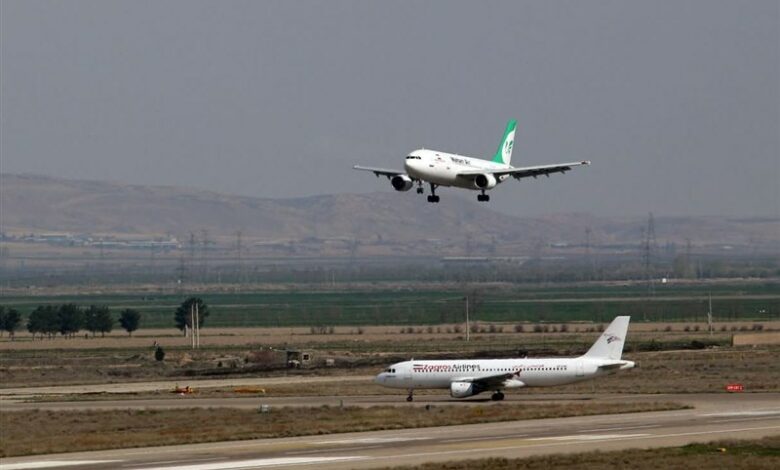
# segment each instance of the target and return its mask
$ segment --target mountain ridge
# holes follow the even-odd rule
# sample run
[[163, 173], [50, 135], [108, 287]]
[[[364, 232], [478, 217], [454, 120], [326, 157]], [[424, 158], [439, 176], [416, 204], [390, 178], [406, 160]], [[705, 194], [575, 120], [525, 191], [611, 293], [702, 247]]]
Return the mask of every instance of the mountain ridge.
[[[647, 223], [647, 217], [607, 217], [581, 213], [520, 217], [496, 212], [487, 205], [447, 194], [440, 204], [430, 204], [412, 191], [407, 193], [381, 192], [362, 194], [331, 194], [280, 199], [250, 197], [176, 186], [153, 186], [104, 181], [74, 180], [38, 175], [0, 173], [0, 196], [2, 200], [2, 230], [8, 232], [67, 232], [130, 235], [153, 235], [172, 234], [181, 238], [190, 232], [207, 230], [213, 236], [232, 236], [239, 230], [248, 237], [259, 239], [347, 238], [357, 240], [381, 240], [405, 243], [430, 239], [463, 240], [522, 243], [528, 247], [551, 242], [584, 243], [589, 229], [592, 243], [640, 243]], [[655, 217], [657, 240], [683, 243], [689, 237], [700, 243], [764, 244], [780, 242], [780, 219], [771, 217], [740, 218], [736, 217], [697, 216], [693, 217]]]

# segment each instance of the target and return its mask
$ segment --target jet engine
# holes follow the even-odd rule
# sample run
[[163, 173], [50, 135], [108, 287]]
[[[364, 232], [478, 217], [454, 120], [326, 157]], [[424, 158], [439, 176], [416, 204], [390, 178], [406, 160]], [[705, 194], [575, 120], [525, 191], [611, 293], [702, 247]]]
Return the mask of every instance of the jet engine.
[[490, 189], [494, 188], [497, 184], [497, 180], [494, 175], [490, 174], [480, 174], [475, 177], [474, 182], [475, 186], [479, 189]]
[[482, 392], [483, 390], [475, 384], [471, 382], [452, 382], [450, 388], [450, 393], [453, 398], [464, 398], [478, 394]]
[[406, 175], [396, 175], [391, 178], [391, 183], [393, 187], [396, 191], [407, 191], [411, 189], [413, 185], [413, 180]]

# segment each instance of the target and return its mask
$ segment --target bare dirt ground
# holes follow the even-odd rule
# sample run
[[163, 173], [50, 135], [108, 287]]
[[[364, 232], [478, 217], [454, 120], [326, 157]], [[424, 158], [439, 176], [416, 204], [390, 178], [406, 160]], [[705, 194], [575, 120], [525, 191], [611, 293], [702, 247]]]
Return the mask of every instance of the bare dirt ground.
[[215, 409], [79, 411], [24, 411], [0, 412], [0, 427], [3, 437], [0, 441], [0, 457], [157, 445], [174, 445], [191, 443], [328, 434], [345, 431], [357, 432], [534, 419], [683, 409], [682, 404], [660, 403], [613, 403], [549, 404], [543, 407], [492, 405], [477, 406], [466, 409], [453, 407], [415, 408], [404, 407], [336, 408], [323, 407], [311, 408], [280, 408], [268, 413], [259, 413], [253, 410]]

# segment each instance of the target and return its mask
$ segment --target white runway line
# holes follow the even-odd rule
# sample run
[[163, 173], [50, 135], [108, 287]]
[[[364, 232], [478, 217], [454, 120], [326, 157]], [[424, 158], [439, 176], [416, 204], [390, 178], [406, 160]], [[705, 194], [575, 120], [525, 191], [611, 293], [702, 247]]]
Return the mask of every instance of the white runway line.
[[528, 436], [525, 434], [519, 434], [517, 435], [495, 436], [481, 437], [467, 438], [463, 438], [443, 440], [440, 442], [445, 443], [472, 442], [473, 441], [496, 440], [496, 441], [501, 440], [514, 439]]
[[350, 461], [361, 460], [365, 458], [360, 456], [345, 456], [343, 457], [288, 457], [257, 459], [234, 461], [227, 461], [214, 463], [154, 467], [139, 467], [145, 470], [232, 470], [249, 468], [272, 467], [281, 467], [293, 465], [307, 465], [345, 461], [346, 462]]
[[576, 432], [580, 433], [592, 432], [613, 431], [619, 431], [626, 430], [643, 429], [661, 427], [661, 425], [644, 425], [640, 426], [617, 427], [607, 428], [603, 428], [589, 429], [578, 431]]
[[374, 438], [358, 438], [334, 440], [318, 441], [311, 443], [317, 445], [327, 445], [350, 444], [371, 444], [390, 443], [411, 441], [424, 440], [428, 438], [420, 437], [378, 437]]
[[75, 460], [51, 460], [47, 461], [22, 462], [18, 463], [0, 463], [0, 469], [5, 470], [17, 470], [38, 469], [53, 468], [71, 466], [93, 465], [118, 462], [118, 460], [83, 460], [79, 461]]
[[733, 412], [725, 412], [705, 414], [701, 414], [700, 416], [707, 417], [729, 417], [752, 416], [771, 416], [780, 414], [780, 410], [754, 410], [756, 411]]
[[532, 438], [531, 441], [553, 440], [558, 441], [580, 441], [603, 440], [631, 438], [648, 436], [651, 434], [603, 434], [583, 435], [578, 435], [558, 436], [548, 437]]

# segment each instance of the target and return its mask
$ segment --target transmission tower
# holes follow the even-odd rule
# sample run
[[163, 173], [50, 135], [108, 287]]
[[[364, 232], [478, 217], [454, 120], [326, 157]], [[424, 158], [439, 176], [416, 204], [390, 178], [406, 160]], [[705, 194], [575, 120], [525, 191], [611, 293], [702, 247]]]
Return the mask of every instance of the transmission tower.
[[593, 280], [594, 276], [594, 269], [591, 250], [591, 228], [587, 227], [585, 231], [585, 247], [586, 265], [587, 263], [586, 272], [586, 280]]
[[648, 221], [643, 244], [643, 255], [644, 275], [647, 285], [647, 292], [649, 296], [654, 295], [655, 291], [654, 273], [655, 261], [654, 257], [657, 250], [657, 246], [654, 223], [654, 217], [652, 212], [649, 212]]
[[235, 233], [236, 237], [236, 241], [235, 245], [236, 251], [236, 258], [238, 274], [238, 282], [240, 286], [244, 281], [244, 273], [242, 255], [242, 232], [243, 231], [239, 230]]
[[202, 269], [201, 267], [202, 282], [206, 283], [208, 275], [208, 264], [207, 253], [209, 240], [208, 239], [208, 232], [205, 228], [201, 230], [202, 238], [202, 248], [201, 252], [202, 260]]

